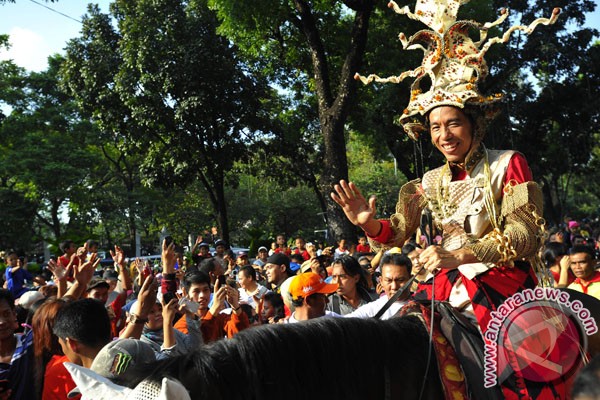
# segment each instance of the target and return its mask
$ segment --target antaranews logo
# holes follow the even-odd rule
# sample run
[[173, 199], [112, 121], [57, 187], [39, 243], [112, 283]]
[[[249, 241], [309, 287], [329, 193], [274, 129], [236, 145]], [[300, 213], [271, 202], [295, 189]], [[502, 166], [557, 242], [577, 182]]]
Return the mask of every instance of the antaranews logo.
[[569, 293], [553, 288], [541, 288], [527, 289], [508, 298], [497, 310], [492, 312], [485, 334], [485, 354], [484, 387], [491, 387], [504, 381], [515, 370], [519, 370], [525, 379], [540, 382], [550, 381], [566, 374], [580, 362], [580, 353], [586, 349], [587, 335], [592, 335], [598, 331], [597, 325], [589, 310], [578, 300], [572, 300]]

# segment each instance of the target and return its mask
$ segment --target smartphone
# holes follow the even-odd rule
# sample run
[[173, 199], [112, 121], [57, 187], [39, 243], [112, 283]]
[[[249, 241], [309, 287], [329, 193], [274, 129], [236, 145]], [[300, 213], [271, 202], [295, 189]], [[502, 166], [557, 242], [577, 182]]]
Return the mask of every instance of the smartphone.
[[199, 304], [190, 299], [186, 297], [182, 297], [179, 301], [179, 305], [183, 305], [189, 311], [194, 314], [197, 313], [197, 312], [199, 308]]
[[163, 298], [163, 302], [165, 305], [169, 303], [172, 299], [176, 298], [176, 294], [172, 292], [165, 292], [167, 293], [163, 293], [162, 298]]
[[164, 238], [166, 246], [168, 246], [172, 244], [173, 242], [173, 237], [169, 235]]
[[219, 287], [221, 287], [226, 284], [226, 282], [227, 280], [225, 275], [219, 275], [217, 278], [219, 283]]
[[226, 284], [235, 289], [237, 289], [238, 288], [237, 281], [234, 279], [226, 279]]
[[148, 265], [145, 265], [142, 272], [142, 277], [144, 281], [148, 276], [153, 276], [153, 272], [152, 268]]

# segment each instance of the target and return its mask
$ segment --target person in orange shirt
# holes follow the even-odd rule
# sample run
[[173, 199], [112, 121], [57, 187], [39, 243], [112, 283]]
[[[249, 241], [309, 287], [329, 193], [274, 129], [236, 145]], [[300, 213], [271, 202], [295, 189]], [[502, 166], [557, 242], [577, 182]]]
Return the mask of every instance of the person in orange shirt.
[[[213, 296], [212, 305], [210, 305], [211, 290], [210, 285], [210, 279], [207, 274], [201, 271], [196, 271], [186, 274], [184, 280], [183, 293], [186, 299], [191, 300], [191, 307], [197, 307], [196, 313], [201, 319], [200, 329], [203, 337], [204, 343], [212, 342], [224, 337], [230, 338], [240, 331], [249, 327], [249, 321], [247, 315], [243, 312], [239, 303], [239, 293], [237, 289], [232, 287], [217, 280], [215, 284], [215, 291]], [[188, 333], [186, 318], [180, 318], [175, 324], [174, 328], [186, 334]], [[231, 312], [220, 312], [224, 306], [225, 299], [229, 303]]]

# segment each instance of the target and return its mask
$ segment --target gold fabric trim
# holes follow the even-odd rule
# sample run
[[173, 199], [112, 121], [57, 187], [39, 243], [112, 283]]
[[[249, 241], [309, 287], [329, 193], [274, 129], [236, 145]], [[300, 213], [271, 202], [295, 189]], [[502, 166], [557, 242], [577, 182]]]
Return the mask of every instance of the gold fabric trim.
[[501, 207], [500, 225], [504, 229], [497, 229], [489, 233], [482, 238], [466, 245], [467, 248], [471, 249], [478, 259], [483, 262], [502, 263], [509, 263], [518, 258], [534, 261], [543, 239], [544, 221], [541, 217], [543, 213], [543, 199], [541, 190], [538, 184], [533, 181], [514, 185], [511, 181], [504, 187], [504, 195]]
[[401, 187], [396, 206], [396, 213], [390, 217], [391, 226], [393, 233], [392, 238], [386, 243], [381, 243], [369, 238], [370, 247], [376, 252], [382, 249], [387, 250], [398, 244], [402, 245], [419, 226], [420, 222], [421, 213], [426, 204], [425, 196], [421, 187], [421, 180], [417, 179], [407, 183]]

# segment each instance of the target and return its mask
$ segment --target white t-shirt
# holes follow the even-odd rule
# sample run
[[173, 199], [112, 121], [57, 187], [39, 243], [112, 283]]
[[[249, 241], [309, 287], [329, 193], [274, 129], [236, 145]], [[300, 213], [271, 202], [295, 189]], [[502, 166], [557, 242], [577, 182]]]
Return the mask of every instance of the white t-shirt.
[[[388, 300], [388, 296], [384, 296], [372, 302], [366, 304], [360, 307], [351, 313], [344, 315], [344, 317], [351, 318], [362, 318], [364, 319], [374, 317], [381, 308], [386, 304]], [[408, 302], [404, 301], [396, 301], [389, 307], [381, 317], [382, 321], [383, 320], [389, 319], [397, 314], [400, 309]]]
[[[253, 297], [253, 295], [250, 295], [245, 289], [241, 288], [238, 289], [240, 296], [239, 300], [240, 304], [249, 304], [253, 308], [255, 309], [257, 305]], [[258, 283], [258, 288], [256, 292], [252, 294], [256, 295], [259, 299], [260, 298], [269, 290], [267, 288], [259, 284]]]
[[338, 248], [336, 248], [334, 252], [334, 259], [336, 259], [336, 260], [341, 257], [349, 254], [349, 251], [345, 249], [343, 251]]

